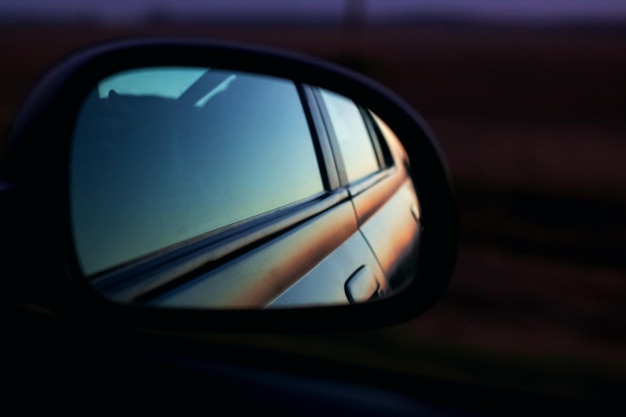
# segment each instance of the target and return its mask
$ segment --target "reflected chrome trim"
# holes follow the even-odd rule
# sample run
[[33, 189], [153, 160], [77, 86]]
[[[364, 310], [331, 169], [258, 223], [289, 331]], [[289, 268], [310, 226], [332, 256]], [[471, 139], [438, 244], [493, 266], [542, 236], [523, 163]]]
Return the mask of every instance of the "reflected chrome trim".
[[93, 279], [92, 286], [106, 298], [121, 302], [135, 301], [138, 297], [142, 297], [173, 281], [195, 273], [199, 268], [204, 271], [213, 269], [244, 250], [247, 250], [316, 216], [348, 199], [349, 195], [346, 190], [341, 189], [297, 205], [281, 209], [238, 224], [223, 231], [203, 238], [193, 243], [166, 252], [153, 254], [147, 259], [143, 259], [119, 268]]

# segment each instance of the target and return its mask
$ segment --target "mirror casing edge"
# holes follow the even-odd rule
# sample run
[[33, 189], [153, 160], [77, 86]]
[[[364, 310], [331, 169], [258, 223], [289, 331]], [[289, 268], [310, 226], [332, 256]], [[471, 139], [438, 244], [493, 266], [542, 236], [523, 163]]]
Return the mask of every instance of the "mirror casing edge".
[[[453, 269], [457, 247], [458, 221], [448, 171], [434, 136], [425, 122], [404, 102], [390, 91], [365, 77], [329, 63], [274, 50], [231, 44], [215, 44], [184, 40], [157, 40], [148, 39], [112, 42], [93, 47], [71, 56], [49, 72], [28, 99], [14, 124], [3, 163], [1, 178], [15, 189], [10, 196], [21, 218], [35, 220], [21, 223], [10, 236], [23, 242], [18, 248], [30, 247], [32, 243], [24, 236], [43, 235], [42, 243], [52, 250], [34, 253], [39, 257], [26, 275], [40, 278], [26, 278], [15, 284], [19, 299], [41, 304], [51, 311], [84, 317], [117, 326], [177, 330], [182, 328], [224, 331], [302, 331], [354, 329], [382, 326], [415, 317], [433, 305], [446, 288]], [[424, 227], [420, 249], [418, 279], [403, 291], [389, 298], [366, 304], [281, 311], [197, 310], [163, 310], [115, 304], [105, 301], [85, 281], [78, 266], [71, 235], [68, 202], [68, 167], [73, 125], [78, 111], [86, 95], [102, 77], [117, 71], [148, 65], [174, 65], [220, 67], [289, 78], [328, 89], [350, 97], [374, 112], [389, 124], [400, 139], [411, 159], [412, 177], [419, 194]], [[48, 207], [44, 214], [38, 212], [40, 207]], [[287, 313], [290, 318], [288, 323], [283, 319]]]

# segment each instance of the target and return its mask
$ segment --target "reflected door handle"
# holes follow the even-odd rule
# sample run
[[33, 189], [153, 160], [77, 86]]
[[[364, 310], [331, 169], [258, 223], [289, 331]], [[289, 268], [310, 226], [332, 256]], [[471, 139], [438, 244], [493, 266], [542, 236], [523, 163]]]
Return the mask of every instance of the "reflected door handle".
[[419, 208], [418, 208], [417, 204], [412, 204], [410, 208], [410, 213], [411, 211], [412, 216], [420, 227], [421, 227], [420, 214]]
[[365, 265], [361, 265], [348, 279], [345, 285], [345, 289], [347, 297], [350, 303], [358, 303], [367, 301], [377, 294], [379, 288], [379, 284], [373, 275]]

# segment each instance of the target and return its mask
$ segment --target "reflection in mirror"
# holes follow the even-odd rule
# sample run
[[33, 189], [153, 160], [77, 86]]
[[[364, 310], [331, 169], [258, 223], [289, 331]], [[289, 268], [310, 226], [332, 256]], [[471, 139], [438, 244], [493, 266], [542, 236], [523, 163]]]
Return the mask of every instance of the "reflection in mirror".
[[103, 296], [113, 301], [164, 307], [203, 308], [273, 308], [322, 306], [364, 302], [393, 294], [414, 279], [421, 224], [419, 205], [409, 172], [409, 159], [393, 131], [378, 117], [347, 98], [316, 87], [264, 75], [196, 67], [146, 67], [118, 73], [101, 80], [85, 100], [76, 121], [72, 148], [70, 178], [70, 207], [76, 258], [83, 273]]

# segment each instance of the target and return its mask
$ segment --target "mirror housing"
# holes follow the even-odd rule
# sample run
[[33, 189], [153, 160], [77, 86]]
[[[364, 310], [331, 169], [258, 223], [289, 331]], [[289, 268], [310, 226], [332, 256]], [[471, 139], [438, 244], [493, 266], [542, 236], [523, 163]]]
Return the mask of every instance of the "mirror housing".
[[[3, 229], [8, 230], [1, 242], [9, 264], [10, 295], [15, 303], [30, 306], [72, 319], [115, 326], [155, 330], [238, 331], [321, 331], [366, 328], [399, 322], [419, 315], [434, 304], [446, 288], [454, 266], [457, 248], [458, 221], [448, 172], [434, 136], [422, 118], [395, 94], [366, 77], [325, 62], [284, 52], [248, 46], [167, 39], [163, 40], [129, 40], [98, 45], [71, 56], [51, 70], [31, 94], [14, 124], [0, 170], [2, 215]], [[389, 297], [368, 303], [295, 309], [257, 310], [234, 309], [212, 310], [176, 308], [164, 309], [109, 302], [86, 281], [78, 262], [71, 225], [69, 184], [72, 142], [77, 115], [87, 95], [99, 81], [113, 74], [131, 69], [151, 66], [183, 66], [227, 69], [288, 79], [322, 88], [348, 97], [378, 115], [399, 138], [410, 159], [412, 180], [419, 198], [423, 230], [420, 239], [416, 279], [405, 288]]]

